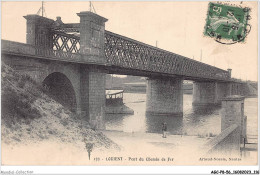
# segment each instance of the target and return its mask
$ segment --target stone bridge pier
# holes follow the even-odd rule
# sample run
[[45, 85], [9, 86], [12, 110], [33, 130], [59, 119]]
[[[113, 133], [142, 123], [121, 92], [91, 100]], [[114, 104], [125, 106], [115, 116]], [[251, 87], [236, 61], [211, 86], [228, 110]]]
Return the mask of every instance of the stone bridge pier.
[[174, 78], [169, 78], [165, 79], [161, 78], [159, 79], [149, 78], [147, 81], [147, 88], [146, 92], [147, 96], [146, 107], [146, 113], [148, 113], [154, 115], [163, 115], [182, 116], [183, 114], [183, 80], [178, 78], [172, 79]]
[[216, 105], [221, 105], [221, 101], [222, 99], [231, 95], [243, 95], [243, 89], [241, 84], [240, 83], [226, 82], [210, 82], [198, 81], [193, 83], [193, 105], [196, 106]]
[[[81, 111], [81, 115], [88, 117], [91, 125], [99, 129], [105, 129], [104, 119], [105, 115], [105, 92], [106, 72], [99, 68], [99, 66], [95, 66], [80, 64], [80, 77]], [[107, 19], [100, 16], [91, 12], [81, 12], [77, 14], [80, 18], [80, 29], [79, 27], [80, 35], [80, 53], [83, 54], [86, 61], [94, 63], [98, 65], [106, 64], [106, 60], [104, 50], [104, 46], [105, 44], [104, 39], [105, 27], [105, 23]]]
[[246, 95], [244, 94], [245, 92], [244, 93], [245, 84], [243, 83], [230, 83], [230, 94], [233, 95]]
[[221, 99], [227, 96], [231, 95], [229, 83], [215, 82], [194, 82], [193, 85], [193, 105], [196, 106], [218, 105], [222, 104], [221, 103]]

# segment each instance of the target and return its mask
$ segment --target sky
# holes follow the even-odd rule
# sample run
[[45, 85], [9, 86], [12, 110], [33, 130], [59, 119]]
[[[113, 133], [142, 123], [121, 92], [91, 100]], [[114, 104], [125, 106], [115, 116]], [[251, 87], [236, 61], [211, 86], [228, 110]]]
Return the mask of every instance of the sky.
[[[252, 8], [250, 14], [252, 18], [248, 23], [253, 27], [243, 43], [239, 43], [231, 45], [225, 45], [218, 43], [211, 38], [204, 36], [203, 32], [205, 26], [209, 2], [147, 2], [94, 2], [93, 3], [96, 13], [108, 19], [106, 23], [106, 30], [155, 46], [157, 41], [157, 47], [191, 58], [222, 69], [232, 68], [232, 77], [256, 81], [258, 78], [258, 25], [257, 21], [258, 11], [257, 2], [231, 2], [234, 4]], [[22, 17], [28, 14], [36, 14], [41, 6], [41, 1], [35, 2], [2, 2], [1, 17], [1, 35], [3, 39], [25, 43], [26, 41], [26, 20]], [[81, 11], [89, 11], [89, 2], [54, 2], [46, 1], [44, 4], [47, 17], [55, 20], [59, 15], [64, 23], [79, 23], [79, 17], [76, 15]]]

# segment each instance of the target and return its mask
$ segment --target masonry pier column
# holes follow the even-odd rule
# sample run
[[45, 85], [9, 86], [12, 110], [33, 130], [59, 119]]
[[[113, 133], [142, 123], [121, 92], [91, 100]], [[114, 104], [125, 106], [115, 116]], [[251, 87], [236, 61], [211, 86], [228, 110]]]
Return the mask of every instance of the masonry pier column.
[[230, 85], [231, 87], [231, 95], [242, 95], [243, 93], [243, 88], [242, 83], [236, 83], [234, 82], [229, 84], [232, 84]]
[[146, 112], [150, 114], [159, 115], [167, 115], [182, 116], [183, 114], [183, 80], [181, 79], [155, 79], [149, 78], [147, 81], [147, 89], [146, 94], [147, 92]]
[[44, 54], [39, 52], [44, 49], [52, 49], [53, 47], [53, 37], [51, 29], [51, 27], [54, 22], [54, 20], [50, 19], [37, 15], [28, 15], [23, 17], [27, 20], [26, 33], [26, 43], [37, 47], [41, 47], [41, 49], [38, 49], [36, 50], [37, 54]]
[[241, 153], [240, 149], [241, 147], [241, 143], [245, 140], [242, 138], [246, 138], [246, 118], [244, 115], [244, 97], [235, 95], [236, 96], [229, 96], [225, 98], [222, 99], [222, 108], [220, 113], [221, 115], [221, 133], [217, 136], [209, 141], [205, 146], [207, 147], [203, 148], [208, 151], [209, 154], [217, 155], [222, 157], [240, 157]]
[[232, 94], [232, 83], [227, 83], [227, 96], [231, 96]]
[[234, 83], [231, 83], [231, 95], [235, 95], [236, 93], [236, 88]]
[[193, 82], [193, 105], [197, 106], [212, 105], [220, 104], [219, 99], [218, 101], [217, 90], [217, 83], [215, 82]]
[[[232, 96], [227, 97], [223, 99], [222, 100], [221, 120], [221, 131], [225, 130], [226, 129], [232, 125], [235, 124], [239, 127], [239, 130], [238, 131], [240, 136], [238, 140], [239, 143], [243, 143], [244, 139], [246, 139], [246, 116], [244, 116], [244, 97], [242, 96], [234, 95]], [[232, 140], [235, 142], [236, 142], [236, 140]]]
[[217, 95], [216, 93], [217, 97], [217, 103], [220, 104], [222, 99], [225, 97], [229, 96], [231, 95], [230, 90], [230, 88], [229, 83], [223, 82], [218, 82], [216, 83]]
[[105, 77], [106, 73], [101, 70], [97, 65], [102, 65], [106, 63], [105, 55], [104, 50], [104, 41], [105, 25], [106, 19], [98, 15], [91, 12], [81, 12], [77, 14], [80, 18], [80, 53], [83, 54], [83, 58], [85, 62], [88, 62], [96, 65], [81, 65], [81, 79], [81, 108], [82, 112], [81, 116], [88, 118], [90, 123], [93, 128], [101, 129], [105, 128], [104, 122], [105, 100]]

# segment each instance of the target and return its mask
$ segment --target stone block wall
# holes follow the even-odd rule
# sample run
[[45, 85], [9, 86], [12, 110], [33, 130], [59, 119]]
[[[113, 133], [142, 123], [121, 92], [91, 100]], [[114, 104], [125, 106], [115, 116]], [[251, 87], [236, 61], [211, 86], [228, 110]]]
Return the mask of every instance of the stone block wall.
[[223, 83], [219, 82], [216, 84], [217, 92], [217, 103], [221, 103], [222, 98], [226, 97], [232, 94], [230, 94], [229, 84], [227, 83]]
[[38, 15], [28, 15], [23, 17], [27, 20], [27, 24], [26, 43], [29, 44], [30, 44], [34, 46], [38, 46], [43, 48], [47, 48], [51, 49], [53, 46], [53, 37], [51, 29], [51, 27], [54, 22], [55, 21]]
[[216, 82], [194, 82], [193, 85], [193, 105], [211, 105], [218, 104], [217, 95], [217, 90], [216, 86], [217, 86]]
[[231, 96], [226, 98], [222, 100], [221, 119], [221, 129], [222, 131], [234, 124], [238, 125], [240, 132], [239, 130], [240, 135], [240, 139], [241, 143], [242, 143], [246, 135], [247, 134], [243, 132], [245, 126], [244, 117], [245, 119], [244, 112], [244, 97], [240, 96]]
[[182, 80], [180, 79], [148, 79], [147, 86], [147, 92], [146, 90], [147, 95], [146, 110], [147, 113], [151, 113], [165, 115], [182, 115], [183, 113], [183, 95]]
[[17, 71], [23, 73], [30, 75], [34, 80], [40, 84], [50, 75], [55, 72], [60, 73], [66, 76], [69, 80], [73, 88], [75, 94], [76, 100], [77, 113], [80, 113], [81, 109], [80, 100], [80, 77], [79, 66], [78, 64], [68, 63], [61, 62], [57, 61], [46, 60], [33, 58], [14, 55], [2, 54], [2, 62], [3, 62]]
[[105, 128], [104, 121], [105, 101], [105, 73], [99, 72], [89, 72], [89, 111], [90, 123], [91, 123], [98, 126], [94, 126], [99, 129], [103, 129]]

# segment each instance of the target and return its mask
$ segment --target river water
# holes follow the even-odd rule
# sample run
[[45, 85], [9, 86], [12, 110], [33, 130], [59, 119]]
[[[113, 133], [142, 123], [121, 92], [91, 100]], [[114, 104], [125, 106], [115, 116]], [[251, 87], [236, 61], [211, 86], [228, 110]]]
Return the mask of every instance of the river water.
[[[105, 118], [107, 130], [113, 130], [127, 132], [142, 132], [157, 133], [161, 133], [162, 126], [162, 122], [166, 122], [169, 134], [196, 135], [202, 135], [204, 136], [208, 134], [215, 135], [219, 134], [221, 130], [221, 120], [220, 113], [221, 107], [215, 107], [215, 106], [204, 108], [194, 108], [192, 105], [192, 94], [184, 94], [183, 99], [183, 117], [167, 116], [161, 116], [147, 115], [145, 114], [146, 104], [146, 94], [130, 93], [124, 93], [124, 101], [125, 105], [134, 110], [134, 115], [128, 115], [116, 114], [118, 115], [107, 114]], [[248, 118], [247, 131], [248, 135], [257, 135], [257, 98], [245, 98], [245, 114]]]

